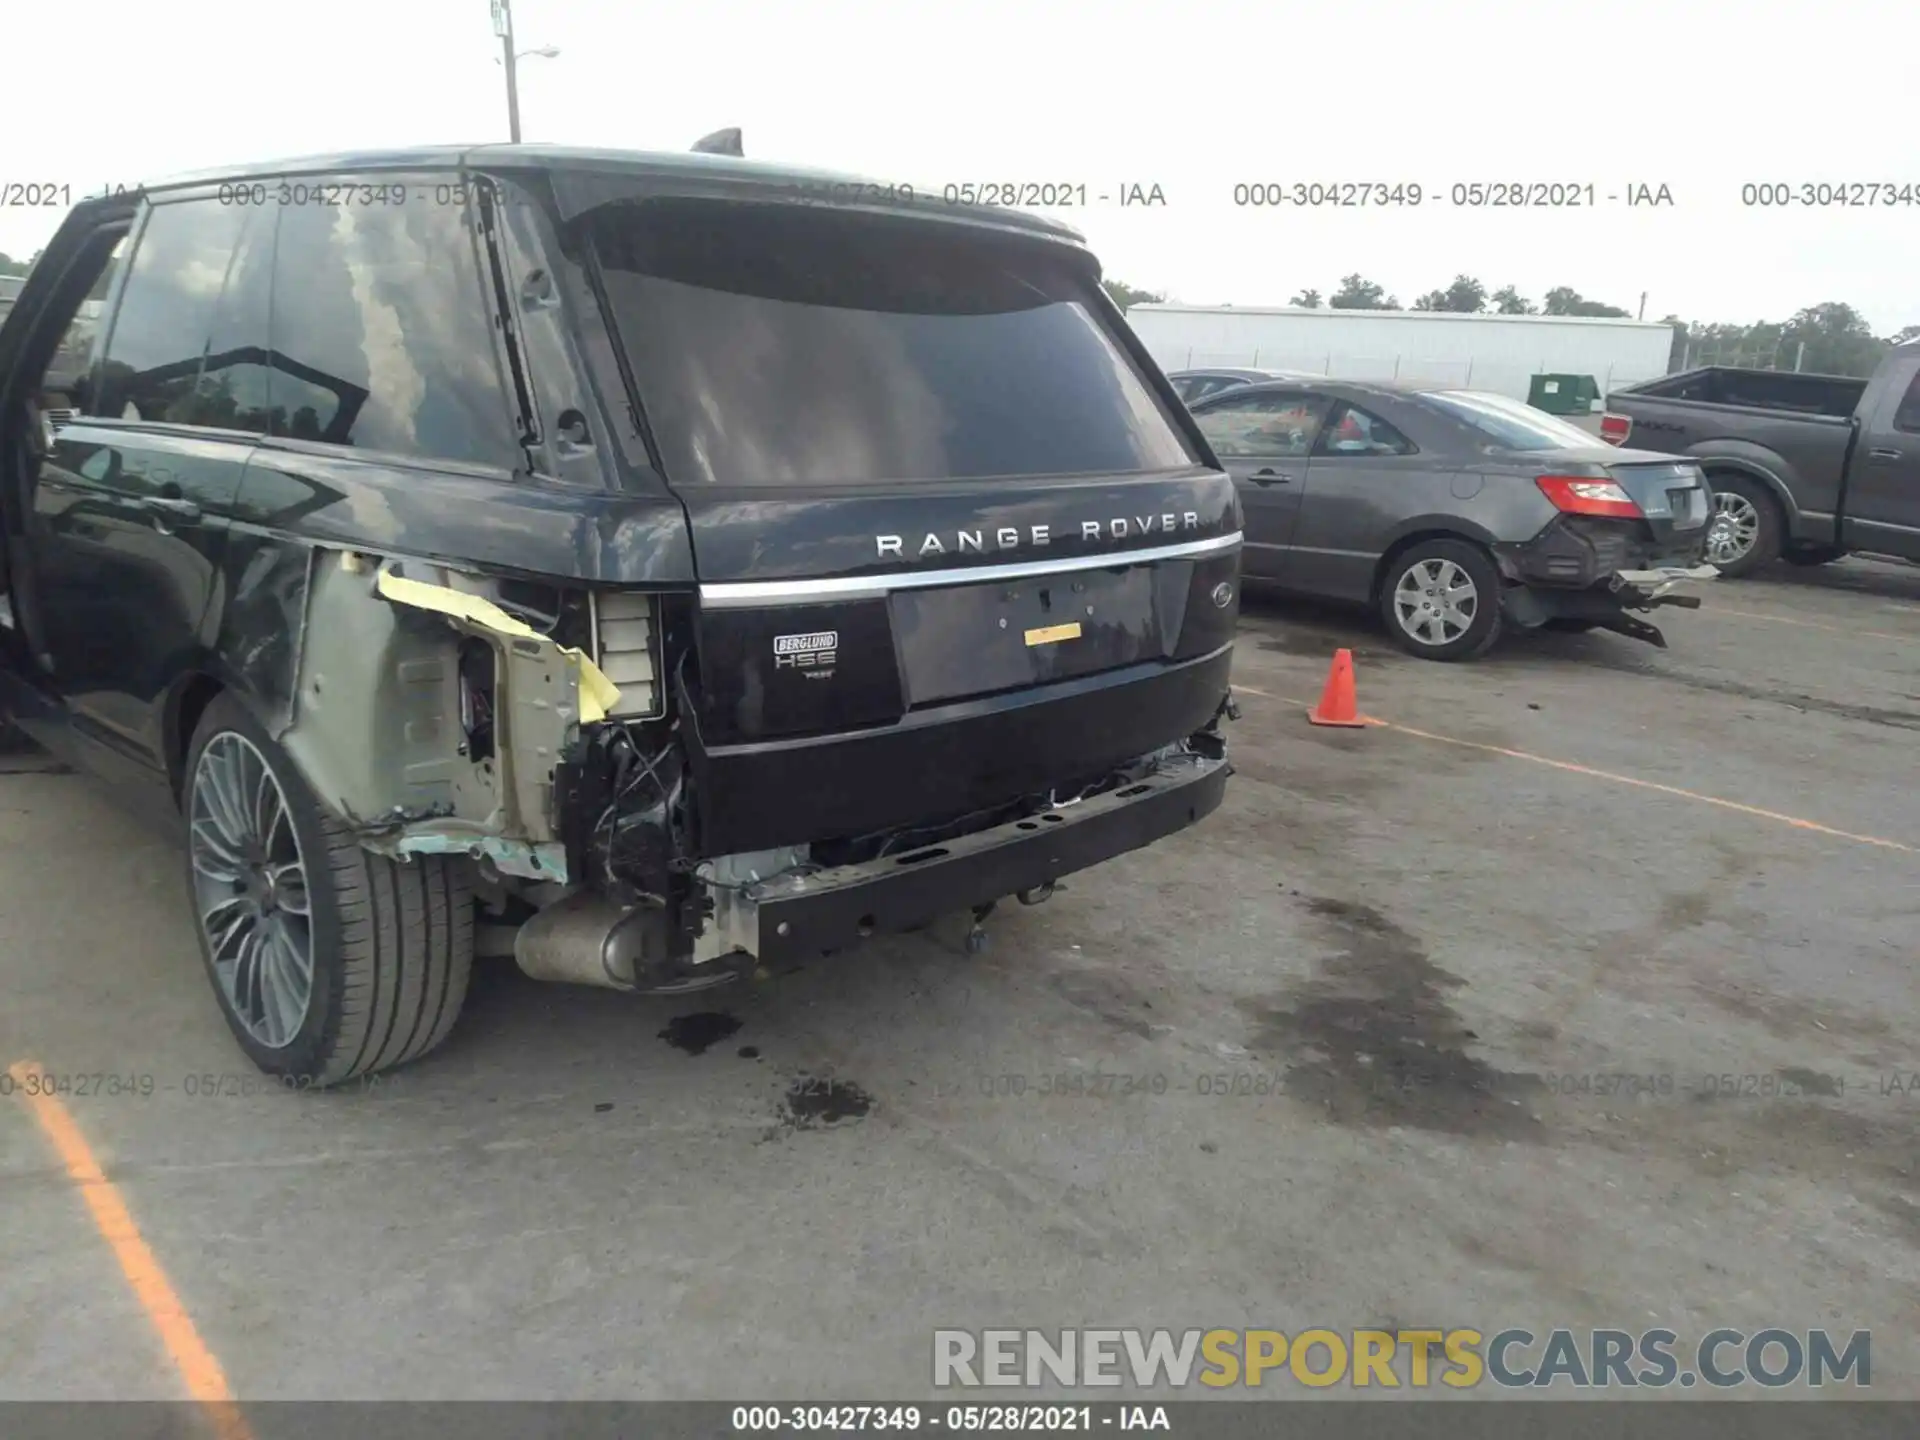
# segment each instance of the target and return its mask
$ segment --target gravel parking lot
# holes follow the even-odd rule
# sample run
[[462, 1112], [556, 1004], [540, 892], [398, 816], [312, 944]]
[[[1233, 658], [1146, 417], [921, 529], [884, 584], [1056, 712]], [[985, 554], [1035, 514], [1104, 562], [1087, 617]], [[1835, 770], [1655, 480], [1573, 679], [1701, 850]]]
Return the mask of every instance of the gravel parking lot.
[[[1666, 612], [1667, 653], [1609, 635], [1520, 637], [1471, 667], [1405, 659], [1362, 618], [1256, 600], [1243, 621], [1235, 778], [1222, 811], [1192, 833], [1071, 880], [1049, 904], [994, 916], [990, 950], [967, 959], [956, 927], [891, 940], [738, 990], [668, 1002], [541, 986], [491, 964], [447, 1048], [371, 1089], [323, 1096], [260, 1092], [206, 992], [177, 859], [86, 781], [33, 756], [0, 760], [0, 1064], [31, 1061], [55, 1075], [152, 1078], [153, 1094], [74, 1093], [64, 1151], [23, 1095], [0, 1101], [0, 1259], [12, 1303], [0, 1311], [0, 1398], [177, 1396], [192, 1365], [214, 1365], [239, 1397], [908, 1397], [928, 1392], [934, 1327], [1437, 1325], [1872, 1329], [1875, 1394], [1920, 1396], [1920, 1101], [1915, 936], [1920, 933], [1920, 571], [1853, 561], [1714, 587], [1700, 613]], [[1302, 717], [1337, 645], [1354, 648], [1367, 730], [1315, 730]], [[102, 1196], [123, 1201], [136, 1236], [108, 1235]]]

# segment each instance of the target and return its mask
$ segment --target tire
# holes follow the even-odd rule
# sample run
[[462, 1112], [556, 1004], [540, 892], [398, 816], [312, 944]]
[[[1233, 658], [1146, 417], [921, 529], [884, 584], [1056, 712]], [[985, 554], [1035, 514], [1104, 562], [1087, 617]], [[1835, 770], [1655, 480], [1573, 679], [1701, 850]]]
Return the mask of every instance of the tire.
[[1829, 546], [1821, 547], [1816, 546], [1787, 551], [1780, 557], [1790, 564], [1799, 567], [1814, 567], [1830, 563], [1844, 557], [1848, 552], [1842, 548]]
[[1738, 578], [1775, 561], [1781, 555], [1783, 522], [1777, 500], [1762, 483], [1741, 474], [1717, 471], [1708, 477], [1714, 493], [1713, 509], [1707, 541], [1706, 558], [1727, 578]]
[[[292, 760], [236, 701], [223, 694], [207, 707], [190, 746], [182, 783], [182, 807], [189, 829], [187, 880], [202, 954], [217, 1001], [241, 1048], [260, 1069], [293, 1085], [319, 1088], [373, 1074], [418, 1058], [446, 1039], [464, 1003], [474, 954], [474, 908], [469, 863], [462, 857], [420, 856], [405, 864], [362, 849], [345, 827], [321, 810]], [[300, 1005], [299, 943], [305, 930], [306, 998]], [[249, 864], [242, 854], [264, 859], [264, 866]]]
[[[1422, 658], [1448, 662], [1475, 659], [1495, 643], [1503, 629], [1501, 580], [1490, 556], [1476, 544], [1459, 539], [1437, 539], [1419, 542], [1392, 559], [1382, 579], [1378, 605], [1390, 635], [1403, 649]], [[1455, 595], [1449, 614], [1447, 597], [1430, 593], [1443, 582]], [[1471, 583], [1471, 597], [1459, 596], [1459, 576]], [[1444, 608], [1439, 612], [1423, 612], [1418, 606], [1437, 602]], [[1461, 601], [1471, 599], [1470, 614], [1461, 614]], [[1413, 607], [1403, 619], [1403, 603]]]
[[1552, 617], [1543, 622], [1541, 628], [1548, 631], [1578, 634], [1587, 633], [1597, 627], [1597, 621], [1572, 617]]

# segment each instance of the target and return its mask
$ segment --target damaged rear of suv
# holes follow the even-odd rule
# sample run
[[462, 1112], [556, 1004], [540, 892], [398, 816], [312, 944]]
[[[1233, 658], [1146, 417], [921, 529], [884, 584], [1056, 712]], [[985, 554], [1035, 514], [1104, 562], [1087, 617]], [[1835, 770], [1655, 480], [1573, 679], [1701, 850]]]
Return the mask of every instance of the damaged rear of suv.
[[1059, 878], [1194, 824], [1222, 798], [1241, 521], [1230, 480], [1099, 287], [1097, 264], [1072, 232], [1044, 221], [726, 158], [489, 148], [334, 158], [182, 180], [76, 208], [0, 332], [4, 459], [0, 707], [28, 732], [184, 826], [193, 905], [213, 986], [240, 1045], [267, 1072], [332, 1084], [422, 1055], [453, 1026], [474, 954], [497, 943], [537, 978], [656, 993], [689, 990], [965, 909], [979, 922], [1000, 898], [1044, 899]]

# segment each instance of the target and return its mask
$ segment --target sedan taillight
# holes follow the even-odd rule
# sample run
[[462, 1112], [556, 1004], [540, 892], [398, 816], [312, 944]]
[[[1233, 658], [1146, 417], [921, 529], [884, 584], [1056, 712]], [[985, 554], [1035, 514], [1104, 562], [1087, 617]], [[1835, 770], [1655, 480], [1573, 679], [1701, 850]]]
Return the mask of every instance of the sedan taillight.
[[1641, 508], [1624, 489], [1613, 481], [1588, 477], [1543, 475], [1536, 478], [1536, 485], [1558, 509], [1567, 513], [1635, 519], [1642, 518]]
[[1599, 432], [1601, 438], [1607, 443], [1618, 446], [1625, 444], [1631, 433], [1633, 421], [1629, 416], [1611, 413], [1607, 413], [1602, 416]]

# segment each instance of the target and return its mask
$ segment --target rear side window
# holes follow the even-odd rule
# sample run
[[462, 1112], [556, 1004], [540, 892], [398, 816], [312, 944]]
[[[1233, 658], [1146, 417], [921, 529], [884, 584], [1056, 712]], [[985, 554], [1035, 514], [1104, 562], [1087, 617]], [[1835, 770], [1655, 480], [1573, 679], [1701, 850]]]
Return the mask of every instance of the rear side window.
[[1417, 449], [1401, 432], [1384, 420], [1361, 407], [1341, 402], [1334, 410], [1327, 425], [1320, 433], [1314, 454], [1323, 457], [1387, 457], [1413, 455]]
[[1475, 431], [1489, 448], [1518, 452], [1540, 452], [1552, 450], [1592, 448], [1600, 443], [1598, 436], [1505, 396], [1473, 391], [1424, 392], [1419, 399]]
[[357, 187], [352, 176], [329, 177], [325, 185], [295, 187], [331, 198], [383, 193], [386, 203], [309, 203], [278, 206], [270, 372], [257, 375], [267, 388], [273, 434], [399, 455], [515, 469], [526, 465], [496, 351], [491, 301], [477, 262], [465, 189], [428, 177], [380, 175]]
[[264, 209], [242, 209], [243, 222], [205, 342], [205, 353], [194, 395], [183, 409], [183, 423], [265, 434], [270, 430], [270, 396], [265, 384], [268, 349], [275, 215]]
[[1258, 392], [1218, 400], [1196, 416], [1198, 425], [1221, 457], [1283, 456], [1306, 457], [1312, 449], [1327, 402], [1320, 396]]
[[612, 315], [671, 481], [753, 486], [833, 485], [1141, 472], [1189, 467], [1196, 459], [1098, 313], [1093, 280], [1043, 245], [929, 222], [801, 207], [674, 200], [622, 206], [599, 212], [593, 231]]
[[1920, 433], [1920, 371], [1913, 377], [1896, 409], [1893, 422], [1895, 429], [1910, 433]]
[[251, 216], [246, 210], [203, 200], [156, 205], [139, 234], [106, 347], [96, 395], [86, 412], [101, 417], [182, 424], [200, 424], [202, 364], [216, 311]]

